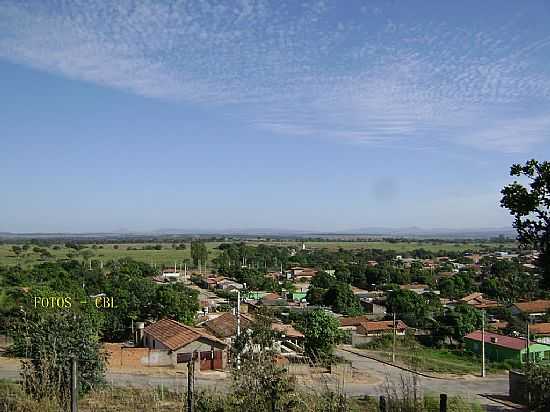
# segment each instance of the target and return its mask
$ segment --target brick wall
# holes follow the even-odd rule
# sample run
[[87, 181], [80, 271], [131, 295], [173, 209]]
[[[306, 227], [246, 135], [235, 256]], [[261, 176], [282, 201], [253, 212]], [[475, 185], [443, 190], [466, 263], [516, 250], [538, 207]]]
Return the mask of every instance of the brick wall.
[[108, 353], [108, 366], [112, 368], [138, 368], [146, 366], [167, 366], [172, 364], [171, 358], [167, 351], [159, 350], [155, 350], [148, 348], [134, 348], [122, 347], [121, 344], [111, 343], [104, 344], [104, 350]]

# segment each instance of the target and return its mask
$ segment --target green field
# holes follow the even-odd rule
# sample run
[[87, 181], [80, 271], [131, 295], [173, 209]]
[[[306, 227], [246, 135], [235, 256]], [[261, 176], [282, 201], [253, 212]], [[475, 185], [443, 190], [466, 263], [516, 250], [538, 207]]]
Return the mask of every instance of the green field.
[[[438, 349], [434, 348], [419, 347], [414, 350], [410, 349], [398, 348], [396, 355], [396, 360], [398, 364], [420, 371], [426, 372], [461, 374], [476, 374], [480, 373], [480, 359], [461, 351], [457, 350]], [[498, 373], [511, 367], [508, 363], [497, 363], [487, 362], [487, 371], [491, 373]], [[391, 361], [391, 352], [386, 351], [364, 351], [368, 355], [387, 362]]]
[[[437, 252], [441, 250], [452, 252], [459, 252], [467, 250], [481, 251], [488, 250], [509, 250], [515, 248], [515, 244], [511, 243], [470, 242], [466, 243], [458, 242], [434, 242], [402, 241], [398, 242], [376, 241], [306, 241], [305, 244], [307, 249], [320, 249], [325, 248], [330, 250], [345, 249], [373, 249], [392, 250], [398, 253], [402, 253], [421, 248], [431, 252]], [[183, 263], [186, 259], [190, 261], [190, 245], [184, 250], [173, 249], [171, 243], [162, 243], [163, 250], [128, 250], [128, 248], [141, 248], [146, 245], [162, 244], [158, 243], [117, 243], [118, 249], [112, 244], [96, 245], [103, 248], [92, 249], [92, 244], [86, 246], [93, 254], [92, 259], [107, 261], [127, 257], [155, 265], [170, 265]], [[18, 257], [12, 250], [13, 244], [0, 244], [0, 265], [14, 265], [19, 262], [22, 266], [28, 266], [40, 261], [40, 255], [32, 251], [32, 245], [29, 250], [25, 251]], [[301, 248], [302, 241], [282, 241], [270, 240], [268, 241], [248, 241], [247, 244], [255, 246], [261, 244], [273, 246], [289, 246], [297, 249]], [[60, 249], [56, 250], [51, 245], [46, 248], [55, 258], [67, 258], [69, 254], [76, 254], [74, 250], [59, 244]], [[221, 243], [217, 242], [207, 242], [207, 246], [210, 251], [209, 259], [216, 257], [220, 252], [215, 248]]]

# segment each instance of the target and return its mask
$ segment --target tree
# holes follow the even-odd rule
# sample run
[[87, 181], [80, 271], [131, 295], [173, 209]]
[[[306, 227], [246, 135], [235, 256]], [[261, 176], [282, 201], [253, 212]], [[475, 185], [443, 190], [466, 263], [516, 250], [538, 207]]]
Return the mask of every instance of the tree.
[[11, 248], [13, 252], [18, 258], [22, 251], [22, 247], [15, 245]]
[[198, 266], [200, 262], [204, 266], [207, 261], [209, 252], [204, 242], [199, 240], [191, 241], [191, 257], [195, 266]]
[[328, 289], [326, 293], [324, 294], [323, 299], [325, 305], [331, 306], [334, 311], [340, 313], [353, 316], [359, 315], [362, 312], [360, 303], [358, 298], [354, 295], [350, 285], [345, 283], [337, 283]]
[[530, 183], [526, 186], [516, 181], [502, 188], [501, 206], [507, 209], [514, 218], [513, 225], [518, 234], [517, 239], [522, 245], [536, 248], [541, 252], [538, 263], [543, 275], [545, 288], [550, 288], [550, 162], [546, 161], [540, 162], [533, 159], [523, 164], [515, 164], [511, 166], [510, 176], [525, 177]]
[[23, 385], [25, 389], [38, 399], [59, 399], [63, 405], [68, 402], [69, 396], [71, 359], [76, 357], [78, 364], [78, 388], [81, 393], [85, 393], [104, 382], [105, 356], [101, 349], [99, 338], [100, 319], [94, 309], [81, 308], [83, 310], [60, 310], [36, 312], [27, 310], [14, 327], [14, 343], [13, 348], [16, 355], [28, 358], [22, 361], [22, 369]]
[[307, 313], [303, 320], [302, 327], [305, 338], [305, 351], [312, 359], [324, 359], [332, 355], [335, 345], [340, 341], [342, 336], [339, 327], [339, 323], [337, 319], [329, 313], [323, 310], [315, 310]]
[[410, 326], [421, 327], [430, 326], [433, 322], [435, 317], [441, 313], [442, 309], [438, 295], [426, 293], [421, 295], [409, 290], [393, 290], [388, 296], [386, 304], [390, 312], [394, 312]]
[[447, 310], [440, 320], [440, 334], [444, 336], [449, 336], [459, 341], [462, 341], [464, 336], [473, 331], [481, 327], [482, 319], [482, 314], [478, 309], [466, 304], [461, 304], [452, 309]]
[[327, 289], [334, 285], [336, 281], [335, 277], [326, 272], [322, 271], [321, 271], [312, 279], [311, 284], [311, 286], [317, 288]]

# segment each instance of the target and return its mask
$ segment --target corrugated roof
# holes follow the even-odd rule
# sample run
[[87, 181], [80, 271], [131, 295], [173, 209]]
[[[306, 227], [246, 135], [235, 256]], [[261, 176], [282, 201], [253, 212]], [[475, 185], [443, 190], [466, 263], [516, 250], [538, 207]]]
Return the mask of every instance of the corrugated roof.
[[225, 344], [225, 343], [214, 337], [198, 329], [180, 323], [171, 319], [164, 319], [147, 326], [143, 332], [158, 341], [171, 350], [176, 350], [200, 338], [205, 338], [218, 343]]
[[[517, 350], [521, 350], [526, 348], [526, 338], [521, 338], [508, 336], [485, 331], [485, 343], [510, 349]], [[482, 341], [481, 337], [482, 335], [481, 330], [477, 330], [465, 336], [464, 338], [480, 342]], [[492, 342], [493, 337], [497, 342]], [[536, 342], [531, 341], [531, 344], [536, 343]]]

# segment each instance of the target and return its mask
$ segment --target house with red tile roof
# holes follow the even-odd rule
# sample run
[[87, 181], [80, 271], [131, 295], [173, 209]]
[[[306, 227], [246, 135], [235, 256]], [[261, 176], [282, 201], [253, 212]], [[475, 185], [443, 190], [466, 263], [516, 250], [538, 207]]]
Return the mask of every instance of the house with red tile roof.
[[550, 310], [550, 300], [532, 300], [534, 301], [518, 302], [513, 305], [511, 309], [512, 315], [518, 315], [520, 314], [531, 319], [539, 318], [544, 315]]
[[175, 366], [192, 361], [196, 362], [196, 367], [201, 370], [220, 369], [224, 369], [227, 362], [226, 344], [203, 329], [188, 326], [171, 319], [163, 319], [149, 325], [143, 329], [143, 345], [153, 350], [149, 356], [154, 360], [148, 364], [159, 366]]
[[530, 332], [534, 338], [534, 340], [540, 343], [550, 344], [550, 323], [546, 322], [544, 323], [537, 323], [530, 325]]

